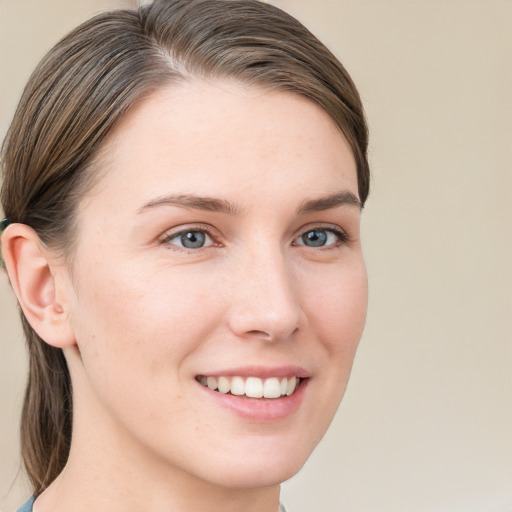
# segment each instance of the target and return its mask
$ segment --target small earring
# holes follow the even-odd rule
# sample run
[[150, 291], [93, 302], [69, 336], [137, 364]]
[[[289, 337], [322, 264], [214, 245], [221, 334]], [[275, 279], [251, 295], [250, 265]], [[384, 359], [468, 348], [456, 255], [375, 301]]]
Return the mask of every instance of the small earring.
[[15, 219], [13, 218], [6, 218], [0, 221], [0, 233], [4, 231], [9, 225], [15, 222]]

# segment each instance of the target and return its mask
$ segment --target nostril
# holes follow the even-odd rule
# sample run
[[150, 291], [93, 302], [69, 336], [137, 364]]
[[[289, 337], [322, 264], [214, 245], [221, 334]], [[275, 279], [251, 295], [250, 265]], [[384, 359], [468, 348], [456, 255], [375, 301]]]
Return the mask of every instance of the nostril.
[[[263, 340], [270, 341], [276, 341], [283, 335], [280, 333], [274, 333], [262, 330], [251, 330], [246, 332], [246, 335], [253, 338], [259, 338]], [[291, 333], [292, 337], [299, 329], [297, 326]]]
[[264, 338], [271, 340], [273, 337], [271, 333], [261, 330], [252, 330], [247, 332], [248, 335], [256, 336]]
[[264, 336], [268, 338], [270, 338], [273, 336], [268, 332], [264, 331], [252, 330], [254, 331], [249, 331], [248, 334], [255, 334], [259, 336]]

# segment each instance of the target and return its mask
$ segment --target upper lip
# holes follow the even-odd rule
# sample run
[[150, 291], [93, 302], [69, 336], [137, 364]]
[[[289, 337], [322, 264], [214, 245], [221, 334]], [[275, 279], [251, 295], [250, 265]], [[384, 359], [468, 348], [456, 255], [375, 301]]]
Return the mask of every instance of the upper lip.
[[236, 376], [245, 377], [254, 377], [265, 378], [276, 377], [281, 378], [294, 376], [301, 378], [306, 378], [310, 377], [310, 373], [302, 367], [294, 365], [280, 366], [270, 367], [272, 366], [262, 366], [256, 365], [254, 366], [233, 367], [225, 369], [205, 372], [206, 373], [199, 374], [206, 377], [216, 377], [221, 376], [232, 377]]

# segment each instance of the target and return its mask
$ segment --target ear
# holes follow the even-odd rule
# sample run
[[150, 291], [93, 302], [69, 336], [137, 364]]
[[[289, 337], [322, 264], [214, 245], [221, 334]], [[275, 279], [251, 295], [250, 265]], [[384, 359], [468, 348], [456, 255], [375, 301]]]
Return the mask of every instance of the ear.
[[74, 345], [75, 341], [65, 301], [65, 279], [56, 279], [65, 272], [65, 268], [41, 242], [36, 232], [27, 225], [16, 223], [8, 226], [2, 235], [2, 252], [11, 284], [26, 318], [32, 327], [43, 340], [54, 347], [62, 348]]

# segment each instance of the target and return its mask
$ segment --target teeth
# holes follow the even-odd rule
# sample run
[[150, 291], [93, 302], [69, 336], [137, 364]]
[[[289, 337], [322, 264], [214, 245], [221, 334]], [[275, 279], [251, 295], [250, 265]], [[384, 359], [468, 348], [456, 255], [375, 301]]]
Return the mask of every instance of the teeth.
[[224, 393], [224, 394], [229, 392], [230, 390], [230, 383], [228, 378], [224, 377], [219, 377], [218, 380], [218, 388], [219, 392]]
[[230, 393], [237, 396], [245, 395], [252, 398], [260, 398], [275, 399], [284, 396], [290, 396], [296, 389], [301, 380], [296, 377], [284, 378], [271, 377], [264, 380], [257, 377], [248, 377], [245, 379], [239, 376], [231, 377], [220, 376], [218, 377], [209, 377], [199, 376], [197, 379], [202, 385], [212, 390], [217, 390], [222, 394]]
[[240, 396], [245, 394], [245, 384], [244, 380], [240, 377], [233, 377], [232, 381], [231, 382], [231, 393], [234, 395]]
[[281, 384], [277, 378], [270, 378], [266, 379], [263, 387], [263, 396], [266, 398], [279, 398], [281, 395]]
[[252, 377], [248, 377], [245, 384], [246, 389], [245, 392], [246, 396], [255, 398], [259, 398], [263, 397], [263, 383], [260, 378]]
[[285, 378], [281, 380], [280, 387], [280, 391], [281, 395], [285, 395], [286, 393], [287, 388], [288, 380], [289, 379]]
[[207, 377], [207, 385], [210, 389], [214, 390], [217, 389], [217, 379], [214, 377]]
[[292, 377], [292, 378], [288, 380], [286, 391], [286, 395], [288, 396], [292, 394], [294, 391], [296, 387], [297, 383], [297, 379], [296, 377]]

